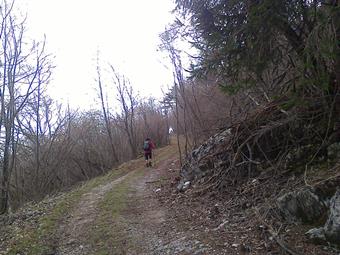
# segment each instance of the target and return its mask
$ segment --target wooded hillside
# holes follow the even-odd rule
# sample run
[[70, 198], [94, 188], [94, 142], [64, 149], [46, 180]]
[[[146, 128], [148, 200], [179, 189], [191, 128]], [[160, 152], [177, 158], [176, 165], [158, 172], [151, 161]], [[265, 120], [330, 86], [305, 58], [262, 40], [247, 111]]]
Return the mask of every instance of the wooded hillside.
[[[228, 215], [234, 215], [240, 212], [249, 213], [247, 223], [252, 226], [252, 218], [265, 222], [274, 239], [278, 237], [282, 227], [287, 226], [285, 220], [312, 223], [319, 227], [305, 232], [309, 239], [319, 243], [339, 243], [339, 222], [334, 219], [337, 210], [338, 186], [340, 122], [340, 1], [186, 1], [176, 0], [177, 20], [162, 34], [163, 48], [168, 52], [174, 67], [175, 84], [172, 93], [176, 99], [175, 115], [179, 132], [185, 136], [184, 154], [187, 159], [182, 161], [178, 190], [194, 196], [198, 194], [206, 197], [219, 196], [224, 201], [232, 202], [235, 209], [224, 208]], [[180, 40], [185, 40], [195, 49], [191, 57], [190, 77], [186, 79], [183, 74], [182, 60], [185, 55], [178, 47]], [[220, 100], [215, 96], [209, 104], [200, 96], [203, 83], [213, 91], [217, 86], [224, 92], [223, 107], [209, 108]], [[279, 238], [277, 242], [288, 254], [298, 254]], [[202, 109], [211, 111], [208, 118]]]
[[[162, 34], [163, 48], [168, 52], [174, 67], [175, 84], [171, 92], [177, 103], [175, 112], [181, 132], [186, 135], [188, 147], [197, 145], [199, 138], [206, 138], [214, 128], [231, 127], [234, 137], [230, 148], [233, 152], [232, 164], [242, 163], [245, 168], [252, 168], [255, 162], [263, 162], [281, 164], [294, 152], [299, 151], [298, 159], [290, 162], [308, 166], [321, 157], [327, 157], [327, 149], [339, 141], [340, 102], [339, 97], [340, 71], [340, 53], [339, 40], [340, 32], [339, 1], [183, 1], [177, 0], [176, 4], [177, 20]], [[185, 40], [197, 51], [191, 59], [190, 79], [186, 79], [183, 74], [182, 60], [183, 54], [177, 47], [179, 40]], [[203, 94], [208, 98], [218, 86], [226, 94], [220, 98], [216, 95], [205, 101]], [[209, 93], [204, 93], [205, 87], [209, 89]], [[219, 104], [216, 108], [209, 106]]]

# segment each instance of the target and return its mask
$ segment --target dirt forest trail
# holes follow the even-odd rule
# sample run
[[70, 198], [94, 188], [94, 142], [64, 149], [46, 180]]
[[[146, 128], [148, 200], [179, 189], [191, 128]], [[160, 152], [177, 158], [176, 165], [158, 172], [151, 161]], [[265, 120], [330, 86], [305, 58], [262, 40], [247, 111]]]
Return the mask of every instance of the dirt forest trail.
[[[207, 212], [201, 202], [195, 202], [188, 200], [186, 194], [180, 194], [175, 191], [178, 180], [179, 166], [177, 147], [175, 143], [154, 151], [155, 158], [153, 167], [146, 167], [143, 157], [125, 163], [105, 175], [93, 179], [67, 192], [50, 196], [38, 203], [28, 204], [6, 220], [7, 224], [0, 226], [0, 255], [120, 255], [129, 254], [133, 255], [194, 254], [240, 254], [234, 251], [230, 252], [225, 244], [225, 239], [214, 229], [220, 221], [215, 221], [214, 215], [210, 214], [211, 220], [207, 219]], [[206, 221], [213, 224], [206, 225]]]
[[101, 184], [82, 195], [71, 211], [59, 226], [57, 232], [59, 236], [55, 249], [54, 254], [63, 255], [102, 254], [208, 254], [212, 248], [198, 240], [191, 233], [179, 230], [177, 226], [181, 225], [171, 216], [171, 211], [161, 205], [156, 197], [157, 193], [161, 191], [162, 182], [168, 181], [165, 173], [170, 170], [174, 171], [178, 164], [177, 155], [173, 146], [155, 151], [156, 157], [155, 165], [151, 168], [146, 168], [142, 159], [136, 160], [128, 173], [107, 183]]
[[107, 184], [101, 185], [93, 189], [89, 192], [83, 195], [81, 199], [73, 211], [67, 219], [60, 226], [58, 232], [62, 235], [61, 240], [58, 246], [57, 250], [57, 254], [84, 254], [86, 250], [91, 250], [87, 243], [86, 238], [90, 231], [89, 227], [94, 223], [98, 212], [98, 204], [103, 198], [106, 193], [114, 188], [114, 186], [126, 179], [130, 173], [129, 173]]

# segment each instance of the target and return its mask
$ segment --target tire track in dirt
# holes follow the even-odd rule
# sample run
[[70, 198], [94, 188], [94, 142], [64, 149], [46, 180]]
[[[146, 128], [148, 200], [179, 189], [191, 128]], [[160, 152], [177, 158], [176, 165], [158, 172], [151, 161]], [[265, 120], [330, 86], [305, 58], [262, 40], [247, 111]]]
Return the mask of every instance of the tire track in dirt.
[[69, 216], [60, 226], [58, 232], [60, 236], [59, 246], [56, 253], [58, 255], [76, 255], [91, 254], [91, 248], [86, 238], [92, 224], [95, 220], [98, 214], [98, 205], [103, 199], [106, 193], [113, 189], [116, 185], [124, 181], [127, 177], [131, 175], [135, 171], [132, 171], [117, 179], [105, 184], [96, 187], [87, 193], [84, 194]]
[[204, 245], [193, 236], [192, 233], [180, 232], [176, 226], [177, 222], [169, 217], [172, 212], [161, 206], [154, 194], [158, 189], [152, 188], [152, 184], [161, 181], [163, 172], [168, 170], [170, 165], [178, 157], [173, 157], [165, 160], [156, 168], [146, 169], [146, 172], [142, 178], [136, 179], [131, 183], [135, 190], [134, 194], [130, 194], [131, 199], [129, 208], [124, 217], [129, 227], [127, 232], [129, 239], [134, 241], [133, 245], [123, 254], [136, 255], [142, 255], [187, 254], [207, 254], [212, 248]]

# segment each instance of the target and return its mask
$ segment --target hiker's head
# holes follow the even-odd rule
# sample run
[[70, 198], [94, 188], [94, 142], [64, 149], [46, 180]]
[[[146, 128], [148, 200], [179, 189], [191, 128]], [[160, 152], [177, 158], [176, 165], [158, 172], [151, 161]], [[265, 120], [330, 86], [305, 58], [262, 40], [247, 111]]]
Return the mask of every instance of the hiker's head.
[[147, 141], [148, 141], [152, 140], [149, 138], [144, 139]]

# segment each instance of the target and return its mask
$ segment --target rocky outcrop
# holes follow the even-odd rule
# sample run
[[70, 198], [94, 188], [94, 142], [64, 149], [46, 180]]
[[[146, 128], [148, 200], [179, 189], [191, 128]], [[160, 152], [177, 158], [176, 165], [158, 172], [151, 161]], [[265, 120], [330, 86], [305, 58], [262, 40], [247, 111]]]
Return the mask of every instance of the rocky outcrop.
[[313, 189], [308, 187], [303, 189], [299, 191], [290, 192], [278, 198], [277, 203], [279, 208], [283, 214], [286, 220], [290, 221], [290, 222], [294, 221], [298, 221], [306, 223], [312, 223], [318, 221], [327, 211], [327, 203], [315, 193]]
[[326, 222], [323, 226], [311, 229], [305, 233], [308, 239], [314, 243], [319, 244], [324, 244], [331, 243], [340, 247], [340, 190], [335, 191], [334, 190], [338, 185], [339, 178], [337, 177], [318, 184], [313, 187], [307, 187], [301, 190], [287, 193], [277, 199], [277, 203], [278, 207], [287, 221], [294, 222], [298, 222], [314, 224], [318, 224]]
[[327, 242], [325, 235], [325, 232], [323, 227], [321, 228], [314, 228], [306, 232], [305, 234], [309, 240], [316, 244], [326, 244]]
[[192, 183], [196, 181], [201, 179], [210, 174], [210, 170], [218, 168], [223, 166], [223, 162], [225, 162], [228, 155], [225, 153], [216, 153], [219, 147], [226, 143], [228, 141], [231, 134], [230, 129], [227, 129], [211, 137], [205, 142], [197, 148], [193, 150], [186, 160], [185, 164], [182, 167], [180, 173], [181, 180], [177, 187], [177, 190], [182, 191], [188, 187], [185, 184], [189, 182]]
[[[228, 171], [229, 178], [234, 178], [232, 170], [237, 169], [237, 179], [235, 183], [241, 187], [240, 183], [246, 184], [250, 183], [251, 179], [266, 174], [266, 164], [262, 164], [265, 160], [261, 161], [256, 152], [257, 147], [246, 144], [241, 149], [239, 143], [233, 144], [232, 133], [235, 130], [225, 129], [225, 130], [213, 136], [200, 146], [193, 150], [186, 160], [180, 171], [180, 178], [177, 190], [183, 192], [197, 185], [208, 183], [210, 175], [214, 174], [214, 177], [221, 173]], [[338, 175], [315, 183], [311, 186], [301, 188], [297, 190], [286, 193], [277, 199], [277, 206], [281, 212], [286, 221], [304, 223], [320, 227], [307, 231], [306, 236], [315, 243], [322, 244], [332, 243], [340, 246], [340, 191], [336, 191], [340, 186], [340, 175]], [[242, 155], [246, 156], [238, 161], [237, 156]], [[247, 167], [242, 168], [243, 162], [248, 163]], [[233, 186], [234, 182], [230, 181]]]
[[330, 202], [329, 213], [328, 218], [326, 224], [322, 227], [318, 228], [314, 228], [306, 232], [306, 236], [313, 242], [317, 244], [331, 243], [340, 246], [340, 191], [337, 191], [335, 195], [333, 197]]
[[325, 235], [326, 239], [333, 243], [335, 243], [340, 246], [340, 191], [338, 190], [331, 200], [330, 205], [330, 211], [328, 219], [324, 227]]

